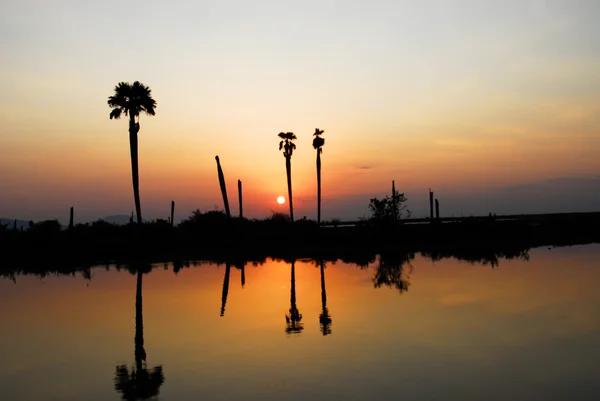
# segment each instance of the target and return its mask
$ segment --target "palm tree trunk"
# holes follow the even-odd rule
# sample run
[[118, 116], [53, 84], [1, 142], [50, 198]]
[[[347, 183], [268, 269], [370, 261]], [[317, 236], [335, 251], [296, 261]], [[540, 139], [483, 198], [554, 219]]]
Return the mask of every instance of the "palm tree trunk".
[[142, 293], [142, 273], [138, 271], [137, 275], [136, 298], [136, 312], [135, 327], [136, 325], [135, 334], [135, 355], [136, 367], [139, 372], [142, 367], [142, 361], [146, 362], [146, 353], [144, 348], [143, 327]]
[[320, 224], [321, 218], [321, 164], [320, 149], [317, 149], [317, 158], [316, 162], [317, 172], [318, 196], [318, 213], [317, 220], [318, 224]]
[[291, 172], [291, 157], [286, 157], [286, 169], [287, 179], [288, 193], [288, 197], [290, 209], [290, 220], [293, 224], [294, 220], [293, 208], [292, 195]]
[[137, 134], [139, 130], [139, 124], [135, 122], [135, 116], [130, 113], [129, 132], [131, 161], [132, 169], [132, 179], [134, 195], [134, 199], [137, 217], [137, 223], [142, 224], [141, 206], [140, 202], [139, 187], [138, 156], [138, 139]]

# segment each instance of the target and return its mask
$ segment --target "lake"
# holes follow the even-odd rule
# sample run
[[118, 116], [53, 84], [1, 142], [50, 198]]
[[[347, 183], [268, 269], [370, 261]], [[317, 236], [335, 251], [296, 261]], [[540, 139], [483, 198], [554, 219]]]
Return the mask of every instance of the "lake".
[[[377, 260], [363, 267], [341, 262], [322, 264], [301, 260], [292, 263], [269, 260], [261, 265], [230, 266], [199, 262], [174, 273], [172, 265], [155, 265], [151, 272], [141, 275], [102, 266], [93, 268], [89, 280], [82, 276], [16, 276], [16, 282], [0, 278], [0, 401], [99, 400], [133, 399], [157, 394], [161, 400], [445, 400], [600, 400], [600, 244], [559, 248], [530, 249], [528, 259], [499, 260], [498, 264], [465, 263], [455, 259], [432, 260], [418, 254], [400, 266], [396, 260]], [[130, 373], [142, 367], [133, 380]]]

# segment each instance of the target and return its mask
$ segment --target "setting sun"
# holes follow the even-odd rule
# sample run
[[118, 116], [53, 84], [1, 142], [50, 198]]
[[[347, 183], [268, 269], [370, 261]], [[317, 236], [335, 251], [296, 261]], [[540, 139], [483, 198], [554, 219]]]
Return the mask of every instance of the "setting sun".
[[285, 202], [285, 198], [283, 196], [279, 196], [277, 199], [277, 203], [280, 204], [284, 204]]

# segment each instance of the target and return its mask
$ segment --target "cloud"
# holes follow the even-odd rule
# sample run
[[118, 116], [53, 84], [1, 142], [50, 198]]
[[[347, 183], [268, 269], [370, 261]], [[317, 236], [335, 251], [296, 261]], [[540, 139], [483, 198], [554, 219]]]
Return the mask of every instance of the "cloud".
[[374, 168], [374, 166], [370, 165], [359, 165], [354, 167], [357, 169], [362, 170], [369, 170]]

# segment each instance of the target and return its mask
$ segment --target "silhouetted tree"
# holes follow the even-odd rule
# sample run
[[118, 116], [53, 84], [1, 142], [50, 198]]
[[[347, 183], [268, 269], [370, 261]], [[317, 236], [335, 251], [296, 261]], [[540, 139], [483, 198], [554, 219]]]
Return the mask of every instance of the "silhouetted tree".
[[400, 221], [403, 218], [409, 218], [411, 214], [410, 210], [408, 210], [406, 204], [407, 198], [402, 194], [397, 192], [394, 187], [392, 197], [388, 196], [382, 199], [376, 198], [370, 199], [369, 208], [372, 214], [371, 220], [377, 223], [392, 223]]
[[162, 366], [157, 366], [148, 371], [146, 364], [146, 353], [144, 347], [143, 328], [142, 293], [142, 271], [138, 271], [137, 276], [136, 296], [135, 341], [135, 356], [136, 366], [129, 371], [126, 365], [120, 365], [116, 367], [114, 383], [115, 390], [121, 394], [123, 400], [131, 401], [138, 400], [145, 400], [158, 395], [160, 387], [164, 382], [164, 376]]
[[319, 320], [322, 334], [325, 335], [331, 334], [332, 330], [331, 329], [332, 320], [326, 305], [327, 301], [325, 282], [324, 269], [324, 262], [320, 260], [319, 265], [320, 267], [321, 285], [322, 311], [319, 317]]
[[151, 90], [146, 86], [137, 81], [132, 84], [125, 82], [120, 82], [114, 87], [115, 94], [108, 99], [108, 105], [113, 109], [110, 114], [110, 119], [119, 119], [123, 113], [129, 117], [129, 132], [132, 175], [134, 198], [138, 224], [142, 224], [141, 208], [139, 190], [138, 155], [138, 134], [140, 127], [139, 120], [139, 116], [142, 112], [154, 117], [155, 113], [156, 102], [151, 95]]
[[293, 152], [296, 148], [296, 145], [292, 141], [297, 139], [296, 135], [291, 132], [283, 133], [285, 132], [281, 132], [277, 135], [282, 139], [279, 145], [279, 150], [283, 150], [283, 154], [286, 160], [286, 170], [287, 178], [288, 194], [288, 198], [290, 209], [290, 219], [292, 223], [294, 222], [293, 207], [292, 191], [291, 176], [291, 159]]
[[321, 130], [317, 127], [314, 134], [315, 138], [313, 140], [313, 146], [315, 150], [316, 148], [317, 154], [316, 162], [317, 174], [318, 198], [318, 210], [317, 221], [320, 225], [321, 217], [321, 158], [322, 148], [326, 140], [320, 136], [324, 133], [324, 130]]
[[300, 314], [296, 304], [295, 276], [295, 263], [296, 262], [292, 261], [291, 266], [291, 295], [290, 302], [291, 306], [289, 310], [289, 314], [285, 316], [286, 320], [286, 333], [300, 333], [304, 329], [302, 321], [302, 314]]

